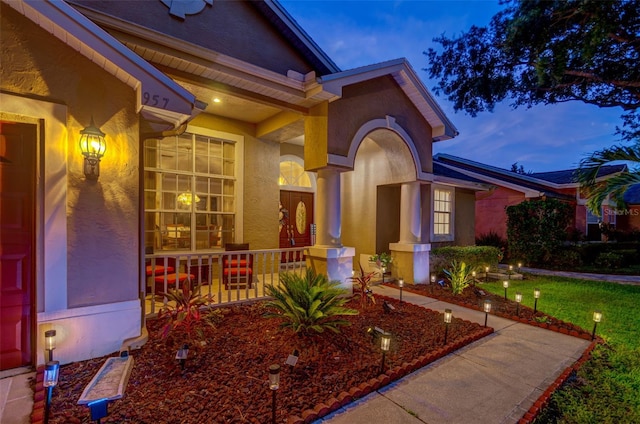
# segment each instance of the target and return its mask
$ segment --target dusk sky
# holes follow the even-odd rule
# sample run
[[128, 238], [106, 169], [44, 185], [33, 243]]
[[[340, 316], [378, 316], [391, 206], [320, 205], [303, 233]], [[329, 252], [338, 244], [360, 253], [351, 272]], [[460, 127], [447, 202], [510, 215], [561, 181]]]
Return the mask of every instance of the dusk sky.
[[[412, 0], [397, 1], [321, 0], [281, 0], [281, 4], [342, 70], [368, 65], [402, 57], [407, 58], [418, 75], [433, 94], [434, 81], [428, 80], [426, 51], [430, 47], [439, 48], [431, 39], [444, 33], [448, 37], [458, 36], [473, 25], [488, 26], [491, 17], [502, 8], [497, 1], [482, 0], [438, 1]], [[450, 102], [434, 96], [461, 134], [452, 140], [435, 143], [434, 153], [447, 153], [508, 169], [515, 161], [527, 171], [540, 172], [575, 168], [581, 159], [593, 151], [616, 143], [619, 139], [614, 135], [615, 127], [621, 125], [622, 110], [618, 108], [603, 109], [576, 102], [511, 110], [508, 101], [496, 107], [494, 113], [484, 112], [473, 118], [462, 111], [455, 113]]]

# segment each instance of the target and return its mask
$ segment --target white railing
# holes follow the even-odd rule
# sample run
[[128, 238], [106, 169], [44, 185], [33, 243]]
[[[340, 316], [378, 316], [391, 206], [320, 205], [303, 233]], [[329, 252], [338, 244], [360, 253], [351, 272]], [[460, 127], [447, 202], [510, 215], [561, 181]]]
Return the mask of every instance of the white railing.
[[289, 272], [302, 274], [306, 272], [307, 247], [298, 248], [263, 250], [229, 251], [210, 253], [158, 253], [145, 256], [145, 282], [143, 286], [145, 314], [149, 315], [157, 313], [167, 301], [161, 294], [171, 288], [179, 289], [188, 283], [194, 288], [199, 287], [202, 295], [212, 295], [214, 304], [227, 304], [265, 298], [265, 285], [270, 284], [278, 285], [280, 273]]

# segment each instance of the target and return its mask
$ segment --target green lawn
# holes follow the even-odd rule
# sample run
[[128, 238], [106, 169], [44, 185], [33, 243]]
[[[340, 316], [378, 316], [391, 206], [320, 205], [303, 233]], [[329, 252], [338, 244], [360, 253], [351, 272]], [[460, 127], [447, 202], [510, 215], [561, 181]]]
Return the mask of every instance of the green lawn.
[[[533, 308], [533, 288], [539, 288], [542, 292], [537, 304], [539, 310], [564, 321], [571, 322], [591, 331], [594, 324], [592, 319], [594, 310], [601, 310], [603, 317], [597, 328], [597, 334], [605, 340], [606, 344], [596, 348], [591, 359], [587, 362], [576, 376], [571, 378], [563, 388], [555, 393], [549, 406], [537, 419], [535, 423], [640, 423], [640, 286], [634, 286], [555, 277], [535, 276], [523, 281], [511, 280], [509, 290], [511, 298], [518, 290], [523, 293], [523, 304]], [[501, 295], [505, 293], [501, 281], [482, 284], [483, 289]]]

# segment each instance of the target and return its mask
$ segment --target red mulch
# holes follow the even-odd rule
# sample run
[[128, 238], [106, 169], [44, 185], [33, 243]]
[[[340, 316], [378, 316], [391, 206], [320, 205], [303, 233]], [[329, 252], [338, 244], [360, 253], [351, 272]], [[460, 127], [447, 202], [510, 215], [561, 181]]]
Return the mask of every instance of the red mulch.
[[[174, 336], [164, 341], [158, 337], [159, 321], [148, 321], [150, 340], [139, 350], [130, 352], [135, 361], [124, 398], [109, 403], [109, 415], [101, 423], [134, 423], [138, 424], [183, 423], [270, 423], [272, 393], [268, 387], [268, 366], [276, 363], [282, 366], [280, 388], [277, 392], [277, 422], [310, 422], [442, 356], [492, 332], [477, 324], [455, 318], [449, 328], [447, 346], [443, 348], [445, 329], [442, 314], [397, 300], [376, 297], [377, 302], [356, 316], [348, 316], [351, 326], [343, 328], [340, 334], [327, 333], [313, 337], [300, 337], [289, 330], [279, 328], [279, 320], [262, 318], [265, 309], [262, 303], [222, 308], [222, 317], [215, 328], [204, 327], [206, 345], [197, 349], [191, 349], [183, 372], [174, 357], [183, 339]], [[91, 423], [88, 407], [76, 405], [82, 391], [107, 358], [102, 357], [63, 366], [52, 400], [50, 424]], [[386, 356], [385, 374], [380, 377], [381, 355], [379, 343], [367, 332], [367, 328], [376, 326], [393, 335], [391, 350]], [[284, 365], [285, 358], [295, 350], [299, 350], [299, 361], [294, 368]], [[382, 305], [384, 299], [396, 307], [395, 312], [385, 313]], [[359, 309], [359, 302], [352, 301], [347, 306]]]

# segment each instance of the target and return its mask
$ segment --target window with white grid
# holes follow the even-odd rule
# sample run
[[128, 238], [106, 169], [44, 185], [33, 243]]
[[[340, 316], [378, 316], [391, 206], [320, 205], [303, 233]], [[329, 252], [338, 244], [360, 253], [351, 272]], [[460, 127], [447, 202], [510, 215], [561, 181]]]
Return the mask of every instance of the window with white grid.
[[452, 235], [452, 231], [451, 230], [452, 226], [453, 194], [451, 190], [435, 189], [433, 191], [433, 232], [435, 236]]

